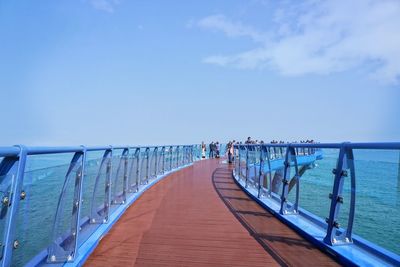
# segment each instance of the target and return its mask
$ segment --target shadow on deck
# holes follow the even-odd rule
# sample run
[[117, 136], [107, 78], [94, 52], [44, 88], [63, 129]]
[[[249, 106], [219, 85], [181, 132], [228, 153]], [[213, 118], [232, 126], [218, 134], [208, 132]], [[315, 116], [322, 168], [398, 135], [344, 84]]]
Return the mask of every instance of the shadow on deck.
[[267, 211], [255, 202], [237, 186], [232, 177], [232, 170], [225, 167], [217, 168], [213, 174], [212, 179], [215, 189], [220, 197], [232, 213], [243, 226], [258, 243], [282, 266], [334, 266], [339, 265], [332, 259], [323, 253], [291, 229], [275, 218], [271, 213]]
[[130, 207], [102, 241], [86, 262], [86, 266], [312, 266], [329, 266], [338, 265], [334, 260], [313, 246], [249, 198], [233, 181], [231, 170], [228, 165], [222, 164], [217, 160], [207, 160], [196, 163], [192, 166], [170, 175], [151, 188]]

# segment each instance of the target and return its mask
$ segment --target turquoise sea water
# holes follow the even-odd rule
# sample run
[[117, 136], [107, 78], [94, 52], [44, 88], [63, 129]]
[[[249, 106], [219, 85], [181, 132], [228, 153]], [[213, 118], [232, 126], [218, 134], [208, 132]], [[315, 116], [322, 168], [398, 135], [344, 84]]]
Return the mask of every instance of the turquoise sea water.
[[[356, 214], [354, 224], [353, 233], [394, 252], [400, 255], [400, 176], [399, 151], [355, 150], [356, 186]], [[20, 242], [20, 247], [14, 251], [13, 266], [20, 266], [27, 263], [29, 259], [48, 247], [53, 237], [53, 226], [58, 200], [72, 154], [55, 155], [39, 156], [29, 158], [24, 183], [24, 189], [27, 193], [26, 199], [22, 202], [18, 213], [17, 238]], [[333, 178], [332, 170], [335, 166], [339, 150], [323, 150], [323, 159], [316, 162], [315, 167], [307, 171], [301, 178], [300, 191], [300, 206], [323, 219], [328, 217], [330, 204], [328, 196], [332, 190]], [[81, 218], [88, 215], [91, 195], [85, 194], [85, 190], [92, 192], [94, 179], [101, 161], [102, 154], [93, 152], [88, 156], [83, 186], [83, 202]], [[58, 229], [56, 235], [70, 228], [71, 224], [70, 217], [72, 210], [73, 189], [74, 185], [72, 181], [68, 186], [68, 200], [65, 204], [61, 223], [62, 227]], [[339, 222], [345, 227], [347, 221], [350, 186], [349, 179], [345, 181], [344, 201]], [[100, 206], [103, 196], [100, 195], [97, 200]], [[115, 161], [117, 164], [119, 155], [115, 155]], [[114, 170], [112, 175], [117, 175]]]
[[[400, 255], [400, 174], [399, 151], [358, 150], [354, 150], [356, 181], [356, 201], [355, 216], [353, 228], [353, 233]], [[322, 160], [316, 162], [315, 168], [309, 170], [302, 176], [300, 184], [300, 206], [316, 215], [324, 220], [329, 214], [330, 203], [328, 197], [332, 191], [334, 176], [331, 171], [335, 166], [337, 160], [338, 150], [324, 150], [324, 156]], [[350, 179], [346, 178], [344, 186], [344, 203], [341, 208], [339, 220], [341, 227], [346, 227], [349, 212], [350, 190]]]

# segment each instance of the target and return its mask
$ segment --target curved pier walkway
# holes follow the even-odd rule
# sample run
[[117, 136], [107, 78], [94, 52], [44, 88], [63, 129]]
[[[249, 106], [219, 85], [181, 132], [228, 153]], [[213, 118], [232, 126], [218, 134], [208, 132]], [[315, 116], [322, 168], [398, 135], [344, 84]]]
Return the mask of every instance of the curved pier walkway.
[[170, 175], [148, 190], [131, 206], [103, 239], [87, 261], [85, 266], [334, 266], [338, 265], [331, 257], [323, 253], [275, 218], [247, 196], [236, 184], [233, 180], [229, 166], [217, 160], [204, 160], [196, 163], [192, 166]]

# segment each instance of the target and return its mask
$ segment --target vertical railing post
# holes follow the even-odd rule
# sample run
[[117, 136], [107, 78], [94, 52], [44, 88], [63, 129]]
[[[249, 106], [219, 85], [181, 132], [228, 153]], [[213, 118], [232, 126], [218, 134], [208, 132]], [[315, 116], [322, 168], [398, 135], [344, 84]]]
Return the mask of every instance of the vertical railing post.
[[129, 148], [125, 148], [122, 154], [123, 156], [124, 169], [123, 176], [123, 186], [122, 199], [122, 203], [123, 205], [126, 201], [127, 192], [128, 188], [128, 166], [129, 160], [128, 162], [129, 152]]
[[155, 179], [158, 175], [158, 163], [159, 165], [158, 160], [158, 147], [155, 147], [153, 152], [155, 160], [154, 167], [154, 173]]
[[186, 146], [183, 146], [182, 149], [182, 166], [186, 165]]
[[[104, 156], [105, 157], [109, 156], [110, 157], [107, 163], [106, 170], [106, 176], [105, 195], [106, 199], [105, 200], [105, 209], [106, 215], [105, 219], [107, 223], [109, 219], [109, 212], [111, 205], [111, 188], [112, 178], [112, 174], [113, 150], [111, 146], [110, 147], [105, 153]], [[97, 206], [92, 208], [97, 209]], [[93, 199], [95, 199], [95, 196], [93, 196]]]
[[186, 163], [185, 161], [186, 153], [186, 146], [182, 146], [182, 153], [181, 164], [183, 167]]
[[163, 175], [165, 172], [165, 146], [163, 146], [161, 152], [162, 163], [162, 167], [161, 171]]
[[173, 170], [172, 169], [173, 164], [172, 166], [173, 162], [173, 146], [170, 146], [170, 152], [169, 150], [170, 155], [169, 164], [170, 168], [169, 166], [169, 171]]
[[[296, 154], [296, 149], [292, 145], [288, 145], [286, 152], [284, 163], [284, 176], [282, 181], [283, 185], [281, 199], [281, 203], [280, 214], [298, 214], [299, 189], [299, 179], [300, 177], [298, 169]], [[292, 162], [294, 163], [295, 175], [292, 179], [295, 179], [296, 185], [296, 197], [295, 201], [289, 209], [288, 207], [288, 196], [290, 189], [290, 185], [291, 179], [290, 174], [290, 170]]]
[[244, 146], [246, 147], [246, 169], [245, 184], [245, 188], [249, 187], [248, 186], [249, 170], [249, 145]]
[[238, 145], [238, 159], [239, 157], [238, 166], [239, 174], [238, 172], [239, 177], [238, 175], [239, 181], [241, 178], [241, 173], [242, 175], [241, 166], [241, 145]]
[[268, 173], [268, 188], [268, 197], [271, 197], [272, 195], [272, 177], [271, 162], [271, 148], [269, 147], [266, 148], [267, 157]]
[[[77, 201], [77, 209], [76, 213], [75, 226], [73, 227], [73, 231], [75, 231], [75, 241], [74, 252], [72, 256], [72, 261], [77, 255], [79, 237], [81, 224], [80, 219], [83, 200], [82, 201], [83, 191], [83, 183], [84, 175], [86, 171], [86, 167], [87, 150], [85, 146], [81, 146], [82, 148], [82, 159], [80, 173], [77, 174], [79, 175], [80, 174], [80, 179], [77, 179], [79, 180], [75, 182], [76, 191], [75, 189], [74, 196], [74, 201]], [[74, 235], [74, 232], [72, 232], [72, 235]]]
[[179, 154], [180, 148], [180, 146], [177, 146], [177, 150], [176, 148], [177, 153], [176, 168], [179, 168], [180, 167], [180, 163], [178, 162], [180, 162], [179, 158], [180, 152]]
[[[284, 162], [284, 173], [282, 181], [282, 186], [283, 184], [281, 196], [280, 200], [281, 200], [280, 204], [281, 206], [280, 210], [280, 214], [284, 214], [284, 208], [285, 204], [287, 201], [287, 194], [289, 183], [288, 177], [290, 176], [290, 146], [288, 146], [286, 150], [286, 152]], [[282, 150], [279, 146], [279, 149], [281, 152], [282, 155]]]
[[136, 148], [136, 152], [135, 154], [137, 155], [136, 160], [137, 164], [136, 177], [136, 183], [137, 187], [136, 192], [137, 192], [141, 189], [139, 188], [140, 186], [140, 168], [141, 170], [140, 166], [141, 150], [140, 148]]
[[189, 146], [186, 146], [185, 153], [186, 154], [185, 157], [185, 165], [189, 164]]
[[184, 146], [183, 145], [182, 150], [181, 164], [183, 167], [186, 163], [185, 161], [186, 153], [186, 147]]
[[186, 164], [189, 164], [190, 162], [190, 147], [188, 146], [186, 146]]
[[263, 181], [262, 181], [264, 177], [264, 148], [266, 148], [262, 145], [260, 145], [260, 151], [259, 174], [259, 181], [258, 194], [258, 198], [261, 198], [262, 194], [263, 186]]
[[[326, 235], [324, 239], [324, 242], [330, 245], [339, 245], [352, 243], [352, 230], [355, 212], [355, 193], [356, 189], [355, 178], [354, 158], [352, 149], [348, 147], [347, 143], [343, 143], [339, 153], [339, 156], [336, 167], [333, 171], [335, 176], [334, 181], [333, 190], [329, 197], [331, 201], [329, 216], [326, 220], [328, 226]], [[344, 181], [347, 176], [348, 178], [348, 168], [350, 170], [351, 180], [351, 185], [350, 208], [347, 227], [342, 233], [339, 229], [340, 225], [338, 221], [340, 210], [340, 206], [344, 203], [343, 193]]]
[[23, 185], [25, 168], [27, 156], [27, 149], [23, 146], [18, 146], [20, 150], [18, 156], [3, 159], [4, 163], [6, 161], [8, 166], [3, 169], [0, 165], [0, 172], [5, 172], [0, 174], [1, 175], [6, 175], [10, 169], [12, 169], [15, 164], [18, 164], [15, 172], [15, 178], [10, 178], [13, 179], [11, 186], [8, 198], [8, 203], [6, 203], [4, 198], [2, 201], [8, 205], [8, 214], [4, 227], [4, 246], [3, 255], [1, 263], [1, 267], [6, 267], [11, 266], [12, 260], [12, 254], [14, 249], [18, 249], [19, 243], [20, 241], [15, 239], [15, 234], [17, 218], [17, 214], [19, 206], [19, 203], [22, 197], [22, 187]]
[[146, 167], [146, 184], [150, 183], [149, 182], [149, 177], [150, 165], [149, 167], [150, 163], [150, 155], [149, 157], [150, 152], [150, 148], [148, 146], [145, 151]]

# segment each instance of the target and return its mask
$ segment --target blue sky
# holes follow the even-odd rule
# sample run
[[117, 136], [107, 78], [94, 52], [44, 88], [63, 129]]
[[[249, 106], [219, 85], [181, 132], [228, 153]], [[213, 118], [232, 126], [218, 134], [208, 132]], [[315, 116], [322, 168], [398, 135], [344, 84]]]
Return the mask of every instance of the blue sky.
[[400, 2], [396, 1], [274, 1], [249, 0], [223, 1], [167, 1], [89, 0], [41, 1], [0, 1], [0, 112], [2, 119], [0, 131], [0, 145], [25, 144], [29, 145], [132, 144], [188, 143], [215, 140], [243, 139], [249, 136], [263, 140], [278, 139], [292, 141], [311, 138], [325, 142], [336, 141], [400, 141], [400, 126], [398, 117], [400, 113]]

